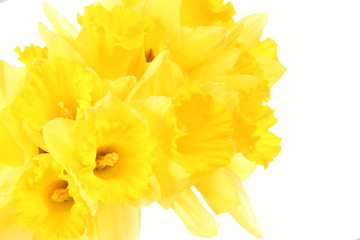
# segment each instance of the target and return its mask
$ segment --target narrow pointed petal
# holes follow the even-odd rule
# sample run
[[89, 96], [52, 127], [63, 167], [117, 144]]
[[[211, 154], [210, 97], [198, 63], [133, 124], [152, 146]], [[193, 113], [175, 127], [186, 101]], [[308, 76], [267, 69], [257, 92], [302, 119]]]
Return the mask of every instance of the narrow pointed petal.
[[0, 207], [0, 233], [1, 239], [8, 240], [31, 240], [32, 238], [32, 233], [31, 233], [24, 229], [19, 227], [17, 223], [14, 218], [16, 211], [15, 207], [11, 204], [8, 204], [5, 206]]
[[243, 182], [254, 172], [256, 167], [256, 163], [252, 161], [247, 160], [241, 153], [238, 153], [234, 155], [234, 156], [231, 160], [230, 164], [226, 167], [230, 170], [238, 177], [241, 182]]
[[245, 229], [254, 236], [260, 238], [262, 238], [262, 233], [260, 228], [257, 222], [255, 215], [251, 206], [250, 201], [245, 191], [241, 185], [238, 190], [240, 202], [241, 202], [237, 207], [230, 211], [230, 213], [235, 220]]
[[85, 65], [84, 61], [80, 55], [66, 39], [56, 34], [48, 29], [44, 24], [40, 23], [38, 25], [38, 29], [43, 40], [44, 41], [49, 52], [49, 58], [56, 58], [65, 59]]
[[[162, 95], [168, 97], [174, 96], [179, 89], [183, 86], [185, 82], [183, 74], [181, 68], [175, 63], [170, 60], [169, 51], [164, 51], [159, 53], [151, 63], [137, 85], [133, 90], [130, 96], [134, 98], [134, 99], [145, 98], [150, 95], [154, 95], [157, 96]], [[171, 81], [168, 80], [171, 79]]]
[[234, 174], [228, 170], [227, 169], [227, 174], [229, 178], [237, 189], [237, 193], [240, 204], [231, 210], [229, 212], [236, 221], [246, 230], [254, 236], [260, 238], [262, 238], [262, 233], [257, 221], [248, 196], [239, 178]]
[[263, 71], [263, 79], [269, 81], [269, 85], [272, 86], [279, 80], [281, 76], [285, 73], [286, 69], [279, 61], [270, 58], [262, 57], [256, 57], [256, 59], [258, 62], [260, 66], [260, 67]]
[[98, 210], [97, 215], [97, 219], [99, 239], [104, 240], [138, 240], [140, 227], [140, 208], [126, 204], [120, 204], [122, 205], [107, 203], [101, 203]]
[[183, 192], [181, 196], [174, 202], [172, 208], [182, 220], [185, 225], [191, 233], [197, 236], [204, 237], [212, 237], [217, 235], [218, 228], [219, 226], [215, 219], [202, 205], [190, 188]]
[[221, 168], [211, 175], [203, 179], [203, 181], [199, 181], [196, 185], [196, 187], [202, 195], [213, 211], [217, 214], [228, 212], [236, 206], [240, 204], [238, 197], [237, 190], [231, 181], [230, 181], [224, 168]]
[[256, 13], [258, 14], [254, 14], [247, 16], [243, 19], [240, 21], [244, 22], [244, 26], [242, 34], [239, 36], [238, 41], [241, 43], [245, 44], [248, 48], [252, 48], [260, 39], [263, 29], [265, 26], [267, 22], [267, 14], [265, 13]]
[[77, 37], [78, 33], [74, 26], [68, 21], [58, 12], [52, 7], [47, 3], [45, 2], [43, 3], [44, 11], [48, 19], [52, 24], [53, 25], [55, 30], [60, 36], [73, 40]]

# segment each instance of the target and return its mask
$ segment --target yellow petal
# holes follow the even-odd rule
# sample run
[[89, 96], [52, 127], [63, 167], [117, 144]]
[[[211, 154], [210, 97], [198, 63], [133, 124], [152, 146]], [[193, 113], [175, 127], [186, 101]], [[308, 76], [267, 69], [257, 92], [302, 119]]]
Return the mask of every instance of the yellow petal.
[[206, 201], [216, 214], [229, 212], [240, 225], [256, 237], [261, 237], [261, 231], [258, 225], [247, 195], [242, 186], [240, 179], [236, 175], [225, 168], [221, 168], [211, 175], [207, 176], [196, 183], [196, 187], [200, 192]]
[[277, 58], [277, 43], [273, 40], [269, 38], [267, 38], [263, 41], [259, 42], [256, 44], [254, 46], [251, 50], [251, 53], [256, 56], [260, 56], [270, 58], [275, 60], [279, 60]]
[[181, 32], [182, 42], [178, 45], [174, 44], [170, 45], [171, 49], [171, 55], [174, 60], [181, 66], [187, 68], [191, 68], [214, 57], [219, 51], [226, 37], [226, 29], [221, 27], [199, 27], [194, 30], [189, 28], [183, 27]]
[[47, 28], [44, 24], [40, 23], [38, 25], [38, 29], [40, 33], [42, 38], [45, 43], [49, 53], [49, 58], [54, 58], [65, 59], [85, 65], [85, 62], [81, 56], [79, 52], [77, 52], [71, 42], [47, 29]]
[[230, 170], [238, 177], [241, 182], [243, 182], [255, 171], [256, 167], [256, 163], [248, 160], [240, 153], [236, 153], [238, 154], [235, 154], [230, 163], [226, 168]]
[[248, 74], [234, 74], [223, 79], [223, 81], [226, 85], [228, 90], [233, 91], [237, 91], [247, 93], [257, 88], [261, 79], [260, 77]]
[[[38, 148], [36, 144], [30, 139], [27, 133], [23, 127], [23, 124], [20, 119], [16, 118], [12, 107], [10, 106], [0, 111], [0, 128], [2, 129], [2, 133], [5, 134], [0, 141], [5, 141], [5, 135], [7, 135], [8, 140], [9, 140], [17, 145], [20, 153], [16, 153], [8, 150], [11, 148], [0, 147], [1, 151], [6, 151], [13, 152], [15, 156], [21, 156], [17, 154], [22, 154], [21, 161], [20, 158], [15, 158], [12, 160], [8, 159], [3, 161], [13, 161], [19, 164], [26, 166], [38, 152]], [[6, 146], [4, 143], [0, 146]], [[14, 145], [12, 146], [17, 148]]]
[[25, 77], [25, 68], [15, 67], [10, 65], [4, 61], [1, 60], [0, 63], [0, 110], [7, 106], [13, 101], [15, 97], [21, 89], [20, 87]]
[[101, 3], [102, 7], [103, 6], [109, 10], [110, 10], [115, 6], [121, 4], [123, 4], [123, 1], [121, 0], [95, 0], [95, 3]]
[[145, 23], [143, 21], [141, 15], [135, 12], [131, 8], [127, 8], [122, 5], [115, 5], [111, 10], [105, 9], [102, 5], [96, 4], [98, 5], [92, 5], [85, 7], [84, 14], [83, 16], [78, 15], [78, 23], [84, 27], [98, 28], [102, 28], [110, 33], [115, 40], [115, 44], [122, 47], [127, 50], [135, 49], [141, 47], [143, 43], [143, 39]]
[[147, 121], [152, 135], [156, 138], [158, 147], [166, 154], [169, 156], [174, 156], [176, 150], [175, 141], [180, 135], [180, 131], [176, 128], [176, 120], [174, 114], [174, 108], [172, 104], [172, 99], [167, 97], [161, 96], [150, 96], [143, 100], [138, 100], [130, 102], [131, 106], [143, 114]]
[[139, 206], [147, 206], [160, 199], [161, 199], [161, 195], [160, 191], [159, 182], [155, 175], [156, 174], [154, 174], [150, 176], [150, 181], [148, 187], [149, 188], [145, 190], [143, 196], [140, 200], [135, 202], [134, 205]]
[[286, 69], [279, 61], [265, 57], [259, 57], [261, 56], [257, 57], [256, 58], [256, 59], [260, 66], [258, 66], [262, 69], [263, 73], [262, 77], [269, 82], [269, 85], [270, 87], [274, 85], [280, 78], [284, 73], [286, 70]]
[[218, 228], [219, 226], [215, 219], [203, 206], [196, 197], [190, 188], [186, 189], [174, 203], [172, 208], [177, 214], [181, 219], [189, 231], [193, 234], [197, 236], [204, 237], [212, 237], [217, 235]]
[[181, 0], [174, 0], [170, 1], [164, 0], [144, 0], [143, 14], [150, 15], [159, 22], [164, 29], [168, 32], [170, 36], [178, 36], [180, 27], [180, 12]]
[[[240, 182], [237, 178], [233, 176], [232, 178], [235, 184], [237, 184], [238, 197], [240, 201], [240, 204], [230, 211], [230, 213], [235, 220], [245, 229], [254, 236], [260, 238], [262, 238], [262, 233], [260, 228], [257, 222], [255, 215], [251, 206], [250, 201], [245, 190], [243, 188]], [[233, 174], [229, 174], [230, 176]]]
[[11, 136], [1, 123], [0, 124], [0, 154], [1, 158], [0, 159], [0, 163], [9, 166], [13, 167], [17, 167], [23, 165], [24, 163], [24, 157], [21, 149], [16, 142]]
[[247, 16], [240, 21], [244, 23], [242, 34], [238, 37], [238, 41], [243, 44], [244, 44], [250, 49], [259, 41], [262, 34], [263, 29], [265, 26], [267, 22], [267, 14], [265, 13], [259, 13], [255, 14], [252, 14]]
[[107, 203], [100, 203], [98, 211], [96, 216], [98, 233], [99, 239], [110, 240], [138, 240], [140, 227], [140, 208], [126, 204], [120, 204], [122, 205]]
[[163, 208], [169, 208], [189, 184], [189, 174], [186, 173], [183, 168], [176, 163], [170, 160], [171, 159], [162, 158], [158, 160], [158, 161], [155, 167], [155, 172], [156, 176], [159, 181], [159, 185], [161, 196], [161, 200], [160, 198], [159, 202]]
[[104, 90], [103, 94], [105, 95], [108, 91], [110, 91], [116, 94], [120, 99], [125, 100], [129, 94], [136, 85], [136, 77], [132, 76], [128, 76], [114, 80], [103, 80], [103, 86]]
[[0, 207], [0, 235], [2, 239], [11, 240], [31, 240], [32, 238], [32, 233], [29, 232], [24, 229], [19, 227], [14, 217], [16, 212], [16, 208], [11, 204], [7, 204], [6, 206]]
[[194, 27], [201, 26], [211, 26], [218, 25], [231, 26], [233, 22], [232, 16], [236, 13], [233, 7], [231, 2], [223, 3], [223, 0], [201, 0], [195, 1], [187, 0], [183, 0], [181, 8], [181, 21], [182, 25]]
[[227, 175], [226, 169], [220, 168], [219, 170], [197, 182], [195, 186], [215, 213], [218, 214], [228, 212], [241, 203], [238, 198], [237, 189], [229, 179]]
[[[141, 99], [146, 97], [150, 95], [170, 97], [174, 96], [179, 89], [184, 85], [185, 81], [181, 68], [175, 63], [170, 61], [170, 56], [169, 58], [168, 52], [163, 52], [156, 56], [155, 58], [149, 66], [143, 76], [140, 80], [138, 84], [133, 91], [136, 91], [132, 99]], [[171, 81], [168, 80], [171, 79]]]
[[259, 138], [257, 141], [254, 149], [244, 150], [243, 152], [244, 156], [248, 159], [256, 162], [258, 164], [267, 167], [270, 162], [278, 155], [281, 149], [280, 142], [281, 142], [281, 138], [280, 138], [273, 133], [269, 131], [267, 131], [260, 134], [259, 133]]
[[[234, 66], [240, 54], [240, 50], [236, 48], [231, 48], [225, 50], [221, 52], [214, 58], [209, 61], [202, 63], [191, 69], [190, 73], [190, 77], [192, 81], [196, 83], [200, 83], [209, 81], [216, 82], [223, 82], [227, 79], [229, 74]], [[229, 83], [231, 82], [229, 79]]]
[[7, 204], [12, 198], [13, 200], [13, 194], [16, 187], [17, 182], [19, 178], [26, 169], [25, 167], [17, 167], [15, 168], [0, 164], [0, 208]]
[[44, 11], [48, 19], [52, 24], [53, 25], [55, 30], [60, 36], [73, 40], [77, 37], [78, 33], [74, 26], [52, 7], [47, 3], [45, 2], [43, 3]]

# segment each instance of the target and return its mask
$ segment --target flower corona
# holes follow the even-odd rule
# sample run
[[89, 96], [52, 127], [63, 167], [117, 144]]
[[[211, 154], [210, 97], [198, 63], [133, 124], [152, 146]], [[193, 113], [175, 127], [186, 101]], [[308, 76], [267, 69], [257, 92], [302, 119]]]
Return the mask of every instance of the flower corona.
[[[152, 0], [96, 0], [93, 4], [86, 6], [82, 15], [78, 14], [78, 27], [74, 26], [48, 4], [44, 4], [45, 13], [54, 28], [50, 29], [40, 22], [39, 29], [44, 46], [31, 45], [15, 48], [22, 66], [15, 67], [2, 60], [0, 66], [0, 239], [13, 240], [39, 239], [46, 240], [137, 240], [139, 236], [141, 208], [157, 202], [164, 208], [173, 210], [192, 234], [202, 237], [216, 236], [219, 225], [214, 215], [227, 213], [253, 236], [263, 237], [242, 183], [252, 174], [257, 165], [268, 166], [280, 151], [280, 138], [268, 129], [278, 121], [268, 104], [272, 87], [286, 70], [278, 60], [276, 43], [270, 38], [260, 39], [267, 20], [267, 14], [252, 14], [236, 22], [232, 16], [236, 13], [231, 3], [224, 4], [222, 0], [176, 0], [172, 1]], [[204, 207], [199, 198], [203, 198], [212, 211]]]

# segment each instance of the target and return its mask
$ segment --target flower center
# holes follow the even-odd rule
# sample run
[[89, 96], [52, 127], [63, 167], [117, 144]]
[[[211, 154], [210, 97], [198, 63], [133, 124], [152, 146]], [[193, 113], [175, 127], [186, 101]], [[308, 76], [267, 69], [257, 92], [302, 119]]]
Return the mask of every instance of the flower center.
[[65, 105], [63, 101], [59, 101], [61, 102], [58, 102], [57, 106], [58, 106], [60, 112], [60, 116], [67, 119], [75, 119], [70, 109], [66, 107], [65, 106]]
[[107, 167], [113, 167], [119, 159], [119, 155], [118, 154], [113, 152], [114, 153], [108, 153], [105, 155], [97, 155], [96, 160], [96, 170], [102, 170]]
[[61, 189], [56, 189], [51, 196], [51, 199], [56, 202], [61, 202], [69, 200], [72, 200], [72, 198], [69, 194], [69, 192], [67, 188], [59, 188]]

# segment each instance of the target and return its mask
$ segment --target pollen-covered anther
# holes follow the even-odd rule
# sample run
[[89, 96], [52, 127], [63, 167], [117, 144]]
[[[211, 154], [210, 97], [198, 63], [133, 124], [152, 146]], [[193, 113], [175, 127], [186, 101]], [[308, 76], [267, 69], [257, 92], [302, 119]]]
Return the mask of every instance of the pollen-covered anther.
[[58, 102], [57, 106], [58, 106], [60, 112], [60, 116], [67, 119], [75, 119], [70, 109], [66, 107], [65, 106], [65, 105], [63, 101], [59, 101], [61, 102]]
[[59, 188], [61, 189], [56, 189], [53, 193], [51, 197], [52, 200], [56, 202], [61, 202], [69, 200], [72, 200], [72, 198], [69, 194], [69, 192], [67, 188]]
[[98, 155], [96, 159], [96, 168], [97, 170], [101, 170], [107, 167], [111, 167], [114, 166], [119, 159], [119, 155], [116, 153], [108, 153], [105, 155]]

